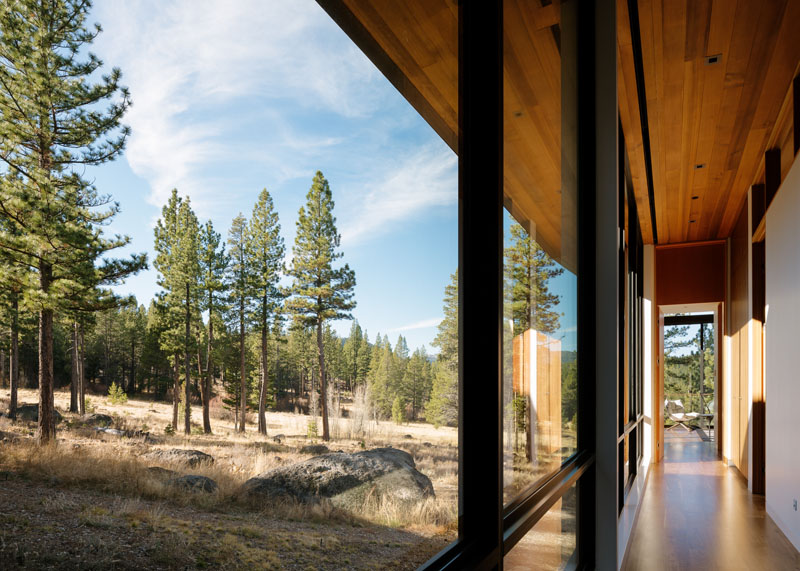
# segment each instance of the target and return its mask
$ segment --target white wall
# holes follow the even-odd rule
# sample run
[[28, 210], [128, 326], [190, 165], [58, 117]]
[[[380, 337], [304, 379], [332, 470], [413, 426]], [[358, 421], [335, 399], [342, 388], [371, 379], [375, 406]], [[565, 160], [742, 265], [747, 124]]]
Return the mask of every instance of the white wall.
[[800, 345], [800, 162], [796, 160], [767, 212], [766, 267], [766, 299], [767, 309], [766, 332], [766, 507], [769, 514], [796, 548], [800, 549], [800, 512], [793, 509], [793, 500], [800, 500], [800, 456], [797, 443], [800, 432], [800, 364], [798, 360]]

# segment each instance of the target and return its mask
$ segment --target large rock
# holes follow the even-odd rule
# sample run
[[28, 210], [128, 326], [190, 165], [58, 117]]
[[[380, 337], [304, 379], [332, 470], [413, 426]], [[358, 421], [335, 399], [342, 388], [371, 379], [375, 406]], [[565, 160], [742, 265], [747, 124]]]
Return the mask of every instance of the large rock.
[[414, 460], [407, 452], [391, 448], [380, 448], [351, 454], [339, 452], [322, 455], [292, 465], [276, 467], [245, 482], [241, 490], [246, 496], [266, 498], [292, 497], [303, 502], [312, 502], [322, 498], [330, 498], [333, 504], [348, 509], [358, 508], [363, 505], [367, 498], [389, 498], [406, 502], [415, 502], [435, 495], [430, 478], [416, 470]]
[[[31, 422], [38, 422], [39, 404], [22, 404], [17, 407], [16, 415], [18, 420], [21, 420]], [[58, 423], [62, 421], [62, 416], [57, 409], [54, 409], [55, 422]]]
[[86, 426], [101, 427], [109, 427], [114, 421], [112, 417], [108, 415], [99, 413], [94, 413], [96, 414], [87, 415], [82, 418], [80, 422]]
[[186, 475], [180, 477], [174, 478], [167, 481], [167, 485], [172, 486], [191, 491], [212, 493], [218, 489], [218, 485], [213, 479], [199, 475]]
[[215, 461], [212, 456], [197, 450], [174, 449], [168, 450], [155, 450], [146, 454], [145, 457], [151, 459], [164, 462], [177, 463], [184, 463], [192, 467], [202, 463], [207, 463], [211, 464]]

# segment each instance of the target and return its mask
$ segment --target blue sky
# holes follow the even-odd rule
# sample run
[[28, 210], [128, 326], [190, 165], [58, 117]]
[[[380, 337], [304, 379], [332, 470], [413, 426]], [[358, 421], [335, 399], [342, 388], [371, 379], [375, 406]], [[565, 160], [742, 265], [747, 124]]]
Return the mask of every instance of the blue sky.
[[[131, 235], [130, 251], [147, 251], [152, 259], [153, 226], [173, 186], [189, 197], [200, 220], [211, 219], [225, 237], [231, 221], [241, 210], [248, 218], [260, 190], [266, 187], [275, 201], [289, 253], [294, 239], [296, 217], [316, 170], [322, 170], [333, 190], [344, 259], [357, 273], [355, 316], [373, 340], [377, 332], [388, 334], [392, 343], [403, 333], [411, 348], [431, 343], [442, 315], [442, 292], [457, 264], [457, 160], [453, 153], [313, 0], [273, 2], [240, 0], [235, 2], [142, 0], [126, 2], [97, 2], [92, 15], [105, 29], [91, 49], [110, 67], [120, 67], [134, 103], [124, 121], [133, 129], [124, 157], [87, 173], [102, 193], [110, 193], [123, 209], [107, 232]], [[129, 279], [119, 290], [147, 303], [157, 291], [154, 269]], [[342, 335], [349, 331], [349, 321], [334, 324]]]

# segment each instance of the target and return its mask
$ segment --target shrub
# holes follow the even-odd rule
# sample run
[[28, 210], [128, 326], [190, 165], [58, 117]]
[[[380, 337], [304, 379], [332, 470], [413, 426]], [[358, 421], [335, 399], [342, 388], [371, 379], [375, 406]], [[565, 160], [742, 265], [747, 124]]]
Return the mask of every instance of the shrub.
[[307, 430], [307, 437], [312, 440], [318, 438], [318, 431], [316, 418], [308, 421]]
[[396, 424], [401, 424], [405, 422], [405, 407], [403, 401], [398, 395], [394, 400], [392, 407], [392, 418]]
[[108, 394], [109, 402], [114, 405], [119, 404], [124, 404], [128, 402], [128, 398], [121, 386], [119, 386], [113, 381], [109, 389]]

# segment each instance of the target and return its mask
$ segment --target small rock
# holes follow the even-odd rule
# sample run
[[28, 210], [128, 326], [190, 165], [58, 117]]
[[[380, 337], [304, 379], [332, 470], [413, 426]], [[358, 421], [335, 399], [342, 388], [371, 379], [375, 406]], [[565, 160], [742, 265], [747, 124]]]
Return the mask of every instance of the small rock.
[[213, 480], [205, 476], [197, 475], [187, 475], [175, 478], [167, 480], [167, 484], [173, 486], [197, 492], [204, 492], [211, 493], [216, 491], [218, 487], [217, 483]]
[[172, 449], [168, 450], [155, 450], [145, 455], [147, 458], [165, 462], [185, 463], [192, 467], [204, 462], [210, 464], [214, 464], [214, 458], [206, 453], [197, 450], [177, 449]]
[[174, 478], [177, 476], [178, 472], [161, 467], [156, 466], [152, 466], [147, 468], [148, 473], [155, 478], [165, 480], [169, 478]]
[[413, 439], [413, 436], [410, 434], [405, 434], [403, 438], [406, 439]]
[[121, 437], [126, 435], [125, 431], [120, 430], [111, 428], [101, 427], [96, 427], [93, 429], [97, 432]]
[[273, 437], [273, 441], [279, 444], [283, 443], [281, 442], [287, 437], [283, 434], [279, 434]]
[[105, 414], [96, 413], [89, 415], [85, 416], [79, 421], [83, 424], [88, 426], [103, 427], [108, 427], [114, 422], [112, 417]]
[[318, 455], [325, 454], [329, 452], [329, 448], [327, 446], [320, 444], [314, 445], [307, 445], [302, 447], [299, 452], [302, 454], [307, 454]]
[[423, 446], [427, 448], [432, 447], [432, 444], [429, 442], [423, 442]]
[[[22, 404], [17, 407], [16, 415], [18, 420], [22, 420], [30, 422], [38, 422], [39, 404]], [[62, 416], [57, 409], [54, 409], [55, 422], [58, 423], [62, 421]]]

